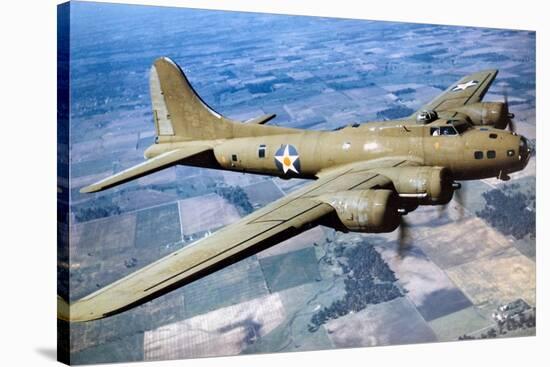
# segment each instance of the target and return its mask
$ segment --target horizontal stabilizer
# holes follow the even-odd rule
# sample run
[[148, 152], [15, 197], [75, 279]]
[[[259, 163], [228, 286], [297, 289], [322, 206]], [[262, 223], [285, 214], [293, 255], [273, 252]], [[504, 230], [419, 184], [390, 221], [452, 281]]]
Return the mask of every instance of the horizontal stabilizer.
[[80, 190], [81, 193], [89, 193], [101, 191], [126, 182], [133, 180], [169, 167], [177, 164], [183, 160], [211, 149], [211, 147], [206, 146], [189, 146], [164, 153], [159, 155], [144, 162], [129, 168], [93, 184], [85, 187]]
[[257, 124], [261, 125], [266, 123], [276, 117], [276, 114], [268, 114], [266, 115], [265, 115], [258, 117], [245, 121], [245, 123], [250, 124]]

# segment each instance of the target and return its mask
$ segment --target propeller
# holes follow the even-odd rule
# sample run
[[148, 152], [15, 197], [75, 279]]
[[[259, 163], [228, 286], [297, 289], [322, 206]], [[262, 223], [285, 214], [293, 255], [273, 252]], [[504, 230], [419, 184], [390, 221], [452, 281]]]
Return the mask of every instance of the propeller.
[[398, 232], [398, 236], [397, 240], [398, 244], [398, 254], [399, 258], [403, 258], [407, 250], [410, 245], [410, 237], [409, 228], [410, 228], [409, 224], [405, 219], [402, 214], [400, 217], [400, 222]]
[[457, 203], [458, 203], [459, 219], [462, 219], [464, 216], [464, 192], [461, 188], [461, 184], [457, 184], [460, 185], [455, 189], [454, 194], [454, 198]]
[[[399, 209], [400, 217], [400, 221], [398, 231], [397, 240], [398, 248], [397, 250], [399, 258], [403, 258], [406, 254], [411, 244], [410, 225], [408, 221], [404, 217], [409, 210], [403, 208]], [[452, 184], [453, 194], [454, 198], [459, 205], [458, 206], [459, 217], [461, 220], [464, 216], [464, 204], [463, 206], [464, 199], [462, 189], [461, 191], [462, 185], [458, 182], [454, 182], [453, 180]], [[447, 208], [448, 204], [444, 205], [439, 205], [439, 217], [441, 218]]]
[[[456, 202], [457, 202], [458, 206], [458, 208], [459, 220], [463, 218], [465, 213], [464, 212], [464, 194], [463, 190], [461, 190], [462, 185], [461, 184], [457, 182], [453, 182], [452, 186], [454, 191], [453, 197]], [[439, 207], [439, 218], [443, 217], [443, 216], [447, 209], [450, 202], [442, 206], [441, 204]]]
[[504, 99], [504, 109], [505, 115], [507, 119], [507, 124], [506, 124], [510, 132], [516, 133], [516, 125], [513, 119], [515, 118], [515, 114], [510, 112], [509, 109], [508, 94], [508, 90], [506, 87], [503, 91]]

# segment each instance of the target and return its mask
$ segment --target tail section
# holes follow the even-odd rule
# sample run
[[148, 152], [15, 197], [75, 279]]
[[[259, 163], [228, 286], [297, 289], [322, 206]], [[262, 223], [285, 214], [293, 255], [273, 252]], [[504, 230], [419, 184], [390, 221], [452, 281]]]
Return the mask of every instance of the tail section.
[[222, 116], [207, 105], [195, 91], [178, 65], [168, 58], [162, 57], [155, 61], [150, 72], [150, 90], [156, 131], [159, 141], [186, 140], [203, 140], [225, 138], [233, 137], [233, 128], [236, 122]]
[[[180, 67], [171, 60], [164, 57], [156, 60], [153, 65], [150, 72], [150, 91], [157, 139], [156, 143], [189, 142], [189, 144], [154, 144], [144, 152], [146, 161], [117, 173], [98, 182], [82, 188], [80, 192], [87, 193], [101, 191], [153, 173], [178, 164], [185, 164], [191, 159], [212, 149], [213, 145], [212, 140], [254, 136], [297, 133], [301, 130], [263, 125], [274, 118], [274, 114], [265, 115], [249, 120], [245, 123], [238, 122], [224, 117], [208, 106], [193, 89]], [[201, 140], [211, 140], [209, 142], [193, 142]]]

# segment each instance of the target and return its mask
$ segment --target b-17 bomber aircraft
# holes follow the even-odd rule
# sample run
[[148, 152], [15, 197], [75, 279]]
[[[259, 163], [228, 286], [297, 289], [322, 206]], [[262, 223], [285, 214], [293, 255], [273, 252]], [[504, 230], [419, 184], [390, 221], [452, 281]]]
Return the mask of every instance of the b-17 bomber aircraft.
[[381, 233], [395, 231], [402, 221], [402, 216], [413, 211], [420, 205], [444, 205], [450, 202], [461, 180], [476, 180], [493, 177], [508, 180], [511, 173], [522, 170], [528, 163], [531, 151], [527, 139], [514, 132], [513, 114], [508, 112], [508, 102], [481, 102], [497, 74], [497, 70], [482, 71], [464, 77], [411, 116], [400, 120], [354, 124], [332, 131], [314, 131], [266, 125], [275, 115], [262, 116], [242, 123], [222, 116], [207, 105], [194, 90], [178, 65], [166, 57], [155, 60], [150, 72], [150, 88], [156, 137], [155, 143], [146, 149], [144, 162], [84, 188], [80, 192], [91, 193], [107, 189], [175, 165], [184, 165], [287, 178], [311, 178], [311, 182], [211, 235], [176, 251], [71, 304], [58, 297], [58, 318], [72, 322], [80, 322], [103, 318], [129, 309], [146, 302], [318, 225], [323, 225], [345, 232]]

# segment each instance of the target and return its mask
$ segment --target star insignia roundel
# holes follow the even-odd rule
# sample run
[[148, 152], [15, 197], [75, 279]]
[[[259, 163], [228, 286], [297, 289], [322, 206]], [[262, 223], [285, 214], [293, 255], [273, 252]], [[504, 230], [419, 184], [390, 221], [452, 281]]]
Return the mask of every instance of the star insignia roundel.
[[276, 152], [274, 158], [276, 166], [280, 170], [285, 174], [290, 171], [299, 174], [300, 172], [300, 164], [299, 155], [295, 147], [291, 145], [287, 144], [281, 146]]
[[469, 82], [457, 84], [452, 90], [453, 91], [461, 91], [474, 86], [478, 84], [479, 82], [476, 80], [470, 80]]

